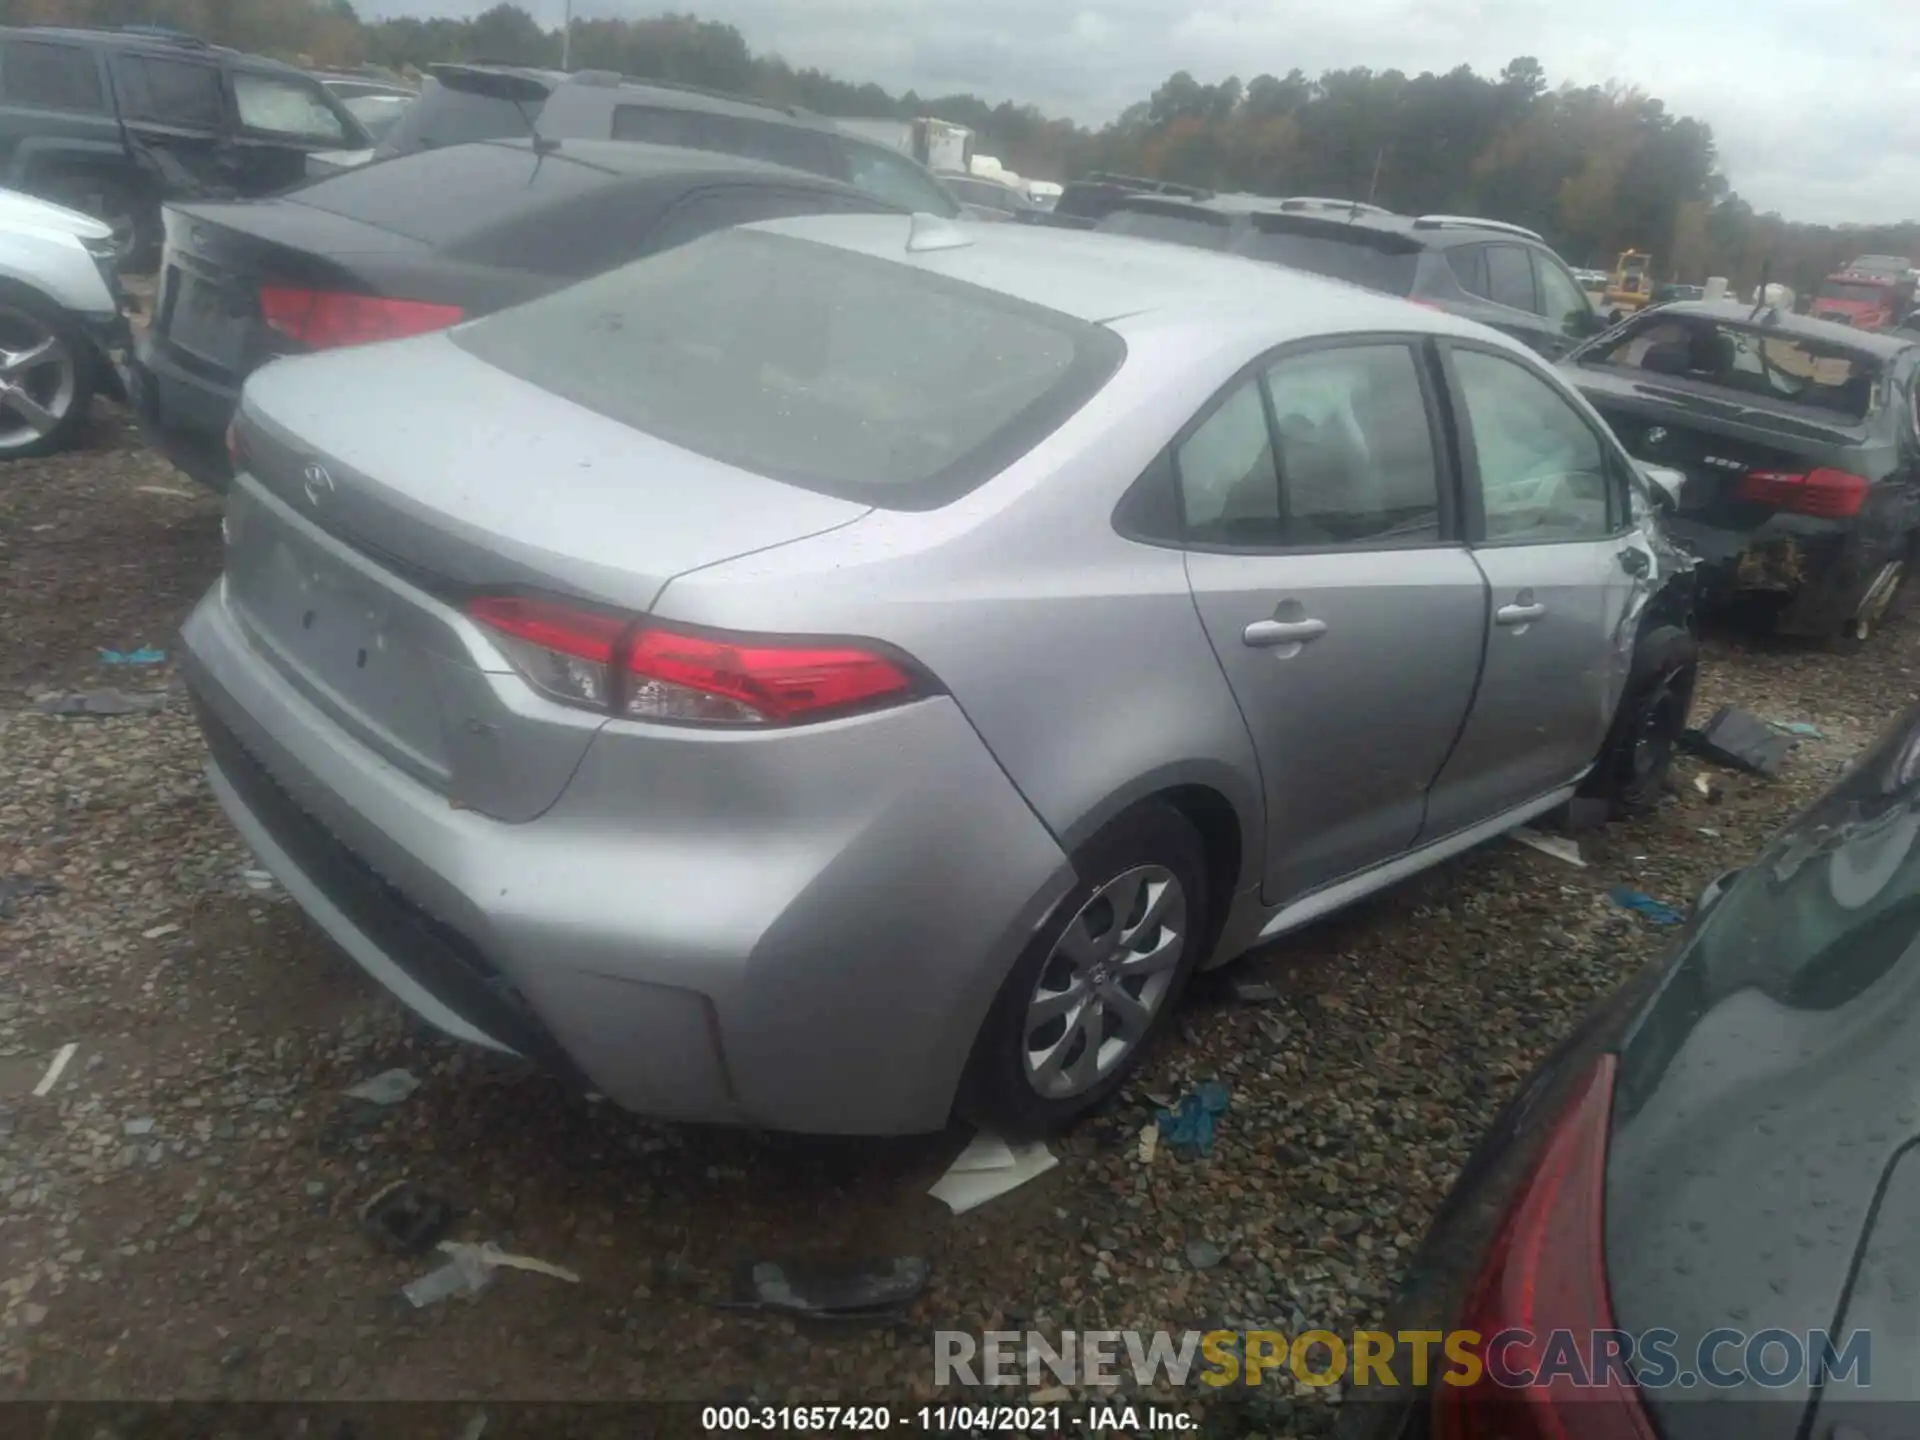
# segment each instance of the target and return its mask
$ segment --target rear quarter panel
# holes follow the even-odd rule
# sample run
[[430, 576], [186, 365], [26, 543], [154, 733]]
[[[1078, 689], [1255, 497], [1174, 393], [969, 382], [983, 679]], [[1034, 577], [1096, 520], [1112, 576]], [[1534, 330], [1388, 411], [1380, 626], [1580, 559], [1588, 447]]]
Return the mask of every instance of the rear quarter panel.
[[1182, 422], [1261, 345], [1223, 331], [1156, 334], [1085, 408], [999, 477], [943, 509], [920, 513], [880, 510], [841, 530], [680, 576], [669, 583], [653, 612], [665, 618], [738, 630], [875, 637], [905, 649], [945, 683], [998, 761], [1064, 848], [1075, 849], [1128, 804], [1174, 785], [1205, 785], [1231, 804], [1240, 824], [1241, 889], [1257, 880], [1262, 861], [1263, 793], [1251, 741], [1193, 607], [1181, 551], [1123, 539], [1113, 524], [1114, 507]]

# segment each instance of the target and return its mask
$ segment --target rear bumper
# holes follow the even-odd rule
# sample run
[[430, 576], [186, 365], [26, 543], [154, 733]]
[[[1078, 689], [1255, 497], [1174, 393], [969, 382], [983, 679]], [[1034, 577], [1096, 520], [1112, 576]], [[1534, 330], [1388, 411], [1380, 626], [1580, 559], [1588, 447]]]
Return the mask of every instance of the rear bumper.
[[146, 440], [181, 471], [214, 491], [224, 491], [232, 481], [232, 471], [225, 447], [225, 432], [238, 404], [238, 391], [193, 373], [170, 358], [149, 334], [141, 339], [129, 368], [129, 397]]
[[1749, 531], [1726, 530], [1678, 517], [1663, 522], [1671, 535], [1699, 558], [1699, 590], [1704, 603], [1724, 602], [1738, 595], [1773, 594], [1785, 602], [1779, 625], [1788, 633], [1821, 635], [1833, 633], [1855, 614], [1880, 568], [1901, 553], [1898, 536], [1877, 537], [1865, 527], [1848, 522], [1782, 516]]
[[[943, 1126], [981, 1018], [1022, 946], [1071, 884], [1071, 866], [949, 699], [938, 697], [875, 715], [766, 737], [605, 726], [566, 791], [540, 819], [513, 825], [455, 808], [354, 741], [255, 652], [215, 586], [184, 629], [185, 670], [209, 734], [212, 787], [237, 828], [318, 925], [396, 996], [452, 1035], [528, 1055], [631, 1108], [665, 1117], [834, 1133], [909, 1133]], [[714, 775], [736, 776], [734, 794], [715, 789]]]

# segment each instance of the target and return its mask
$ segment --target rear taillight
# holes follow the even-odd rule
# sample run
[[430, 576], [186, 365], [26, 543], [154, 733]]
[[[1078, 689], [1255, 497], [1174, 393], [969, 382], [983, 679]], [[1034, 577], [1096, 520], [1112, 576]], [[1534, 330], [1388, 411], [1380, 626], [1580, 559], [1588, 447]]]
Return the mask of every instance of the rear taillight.
[[1777, 510], [1825, 518], [1850, 518], [1860, 513], [1871, 484], [1863, 477], [1831, 468], [1820, 468], [1803, 474], [1755, 470], [1742, 477], [1735, 492], [1738, 499]]
[[[1611, 1054], [1596, 1063], [1555, 1125], [1490, 1247], [1459, 1328], [1478, 1332], [1488, 1372], [1473, 1386], [1436, 1385], [1434, 1427], [1441, 1440], [1499, 1436], [1503, 1440], [1654, 1440], [1655, 1433], [1622, 1355], [1612, 1353], [1612, 1363], [1592, 1363], [1595, 1333], [1615, 1331], [1605, 1272], [1603, 1220], [1604, 1181], [1616, 1063]], [[1538, 1374], [1556, 1331], [1571, 1341], [1589, 1367], [1583, 1383], [1558, 1371], [1542, 1382]]]
[[431, 302], [269, 285], [260, 289], [260, 308], [268, 327], [313, 349], [327, 349], [406, 337], [445, 328], [463, 319], [461, 307]]
[[703, 634], [585, 611], [543, 600], [520, 597], [485, 597], [469, 602], [468, 613], [493, 632], [503, 651], [531, 684], [552, 698], [632, 719], [684, 724], [759, 726], [795, 724], [897, 703], [921, 694], [921, 686], [903, 663], [858, 645]]

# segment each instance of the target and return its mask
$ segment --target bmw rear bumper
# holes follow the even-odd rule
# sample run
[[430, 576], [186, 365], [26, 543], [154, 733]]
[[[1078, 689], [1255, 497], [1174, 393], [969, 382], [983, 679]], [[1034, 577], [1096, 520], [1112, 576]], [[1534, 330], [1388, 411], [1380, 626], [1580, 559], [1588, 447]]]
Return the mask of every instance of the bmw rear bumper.
[[1702, 598], [1710, 604], [1742, 595], [1775, 595], [1783, 602], [1779, 625], [1788, 634], [1830, 635], [1853, 617], [1884, 564], [1902, 554], [1897, 536], [1877, 537], [1855, 522], [1780, 515], [1749, 531], [1723, 529], [1678, 517], [1662, 520], [1669, 533], [1698, 558]]
[[994, 993], [1028, 939], [1072, 883], [1070, 864], [950, 699], [939, 696], [877, 714], [776, 733], [671, 732], [623, 723], [602, 727], [561, 798], [539, 819], [514, 825], [458, 808], [374, 755], [313, 705], [255, 652], [215, 586], [183, 630], [185, 670], [210, 742], [209, 781], [236, 827], [316, 923], [393, 994], [451, 1035], [527, 1055], [630, 1108], [664, 1117], [827, 1133], [913, 1133], [944, 1125], [975, 1035]]
[[128, 369], [129, 397], [146, 441], [186, 475], [219, 493], [231, 484], [232, 470], [225, 446], [225, 433], [238, 403], [238, 392], [190, 371], [173, 361], [149, 334], [140, 340]]

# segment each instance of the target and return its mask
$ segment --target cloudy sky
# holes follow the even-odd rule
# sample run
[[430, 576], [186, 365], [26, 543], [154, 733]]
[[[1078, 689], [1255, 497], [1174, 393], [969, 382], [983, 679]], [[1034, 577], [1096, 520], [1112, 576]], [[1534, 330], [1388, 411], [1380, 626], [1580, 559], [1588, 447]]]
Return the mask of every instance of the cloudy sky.
[[[1809, 221], [1872, 223], [1920, 217], [1920, 11], [1908, 0], [1609, 0], [1149, 0], [690, 0], [668, 6], [643, 0], [574, 0], [576, 15], [641, 15], [673, 9], [737, 25], [752, 48], [852, 79], [931, 95], [968, 90], [991, 100], [1012, 99], [1087, 123], [1105, 122], [1182, 67], [1204, 80], [1355, 66], [1443, 71], [1463, 61], [1492, 74], [1516, 54], [1536, 55], [1554, 83], [1622, 79], [1711, 124], [1734, 188], [1758, 208]], [[360, 0], [362, 15], [477, 13], [492, 0]], [[520, 0], [541, 22], [558, 28], [565, 0]]]

